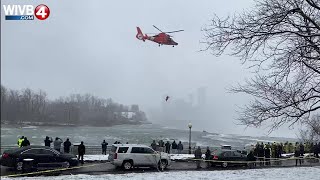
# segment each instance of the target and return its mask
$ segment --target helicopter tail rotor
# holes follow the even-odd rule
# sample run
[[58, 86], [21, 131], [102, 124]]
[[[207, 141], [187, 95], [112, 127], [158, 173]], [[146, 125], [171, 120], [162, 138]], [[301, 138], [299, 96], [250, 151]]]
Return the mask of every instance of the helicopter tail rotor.
[[138, 26], [137, 28], [137, 33], [136, 38], [140, 40], [145, 41], [146, 38], [147, 40], [147, 35], [143, 35], [143, 34], [140, 28]]

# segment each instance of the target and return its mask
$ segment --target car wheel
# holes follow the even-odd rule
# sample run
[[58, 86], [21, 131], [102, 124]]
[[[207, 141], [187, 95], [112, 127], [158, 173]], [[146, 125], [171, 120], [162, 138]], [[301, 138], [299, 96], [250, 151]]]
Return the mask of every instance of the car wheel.
[[228, 165], [228, 163], [227, 162], [223, 162], [222, 165], [222, 167], [226, 168]]
[[123, 165], [122, 165], [125, 170], [130, 170], [131, 169], [133, 165], [132, 166], [132, 162], [128, 161], [123, 162]]
[[167, 161], [165, 160], [161, 160], [161, 162], [159, 162], [159, 169], [162, 170], [166, 169], [167, 167]]
[[70, 168], [71, 167], [69, 162], [68, 161], [64, 163], [66, 164], [63, 165], [63, 168]]
[[16, 165], [16, 170], [21, 171], [23, 170], [23, 162], [17, 162]]

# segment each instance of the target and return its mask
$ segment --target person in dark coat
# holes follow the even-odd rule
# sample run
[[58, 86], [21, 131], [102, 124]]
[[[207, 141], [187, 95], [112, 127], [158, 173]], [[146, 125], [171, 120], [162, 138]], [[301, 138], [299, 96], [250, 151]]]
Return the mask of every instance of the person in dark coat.
[[270, 153], [271, 155], [270, 150], [269, 146], [266, 146], [264, 154], [266, 159], [266, 165], [270, 165]]
[[26, 138], [28, 137], [24, 137], [24, 139], [21, 144], [21, 148], [22, 147], [30, 146], [30, 141]]
[[255, 165], [257, 164], [253, 161], [256, 161], [256, 157], [254, 155], [254, 151], [250, 151], [248, 155], [247, 156], [247, 161], [251, 161], [249, 164], [250, 168], [257, 166]]
[[64, 153], [70, 153], [71, 141], [70, 143], [69, 139], [68, 137], [64, 143], [63, 142], [64, 149]]
[[202, 155], [201, 149], [199, 145], [198, 147], [195, 151], [194, 156], [195, 154], [195, 159], [198, 159], [196, 161], [197, 169], [201, 168], [200, 163], [201, 163]]
[[78, 147], [78, 159], [79, 161], [81, 157], [81, 163], [83, 164], [84, 163], [83, 158], [83, 157], [85, 153], [85, 144], [84, 146], [83, 141], [81, 141], [81, 143]]
[[[211, 152], [209, 147], [207, 147], [207, 149], [205, 153], [205, 160], [211, 160], [212, 159], [211, 156]], [[207, 167], [210, 167], [210, 163], [211, 162], [207, 161]]]
[[47, 135], [44, 141], [45, 145], [45, 146], [50, 147], [52, 142], [53, 142], [52, 137], [49, 139], [49, 138]]
[[182, 154], [181, 153], [183, 149], [183, 146], [180, 140], [179, 143], [177, 147], [178, 151], [178, 154]]
[[259, 146], [258, 153], [259, 160], [260, 162], [260, 166], [263, 166], [264, 164], [263, 160], [264, 162], [264, 145], [262, 142]]
[[166, 151], [165, 152], [169, 154], [170, 154], [171, 143], [170, 145], [169, 141], [167, 141], [166, 145], [165, 143]]
[[177, 142], [176, 144], [175, 139], [172, 144], [172, 153], [176, 154], [177, 152], [176, 153], [177, 149]]
[[301, 166], [301, 159], [299, 158], [300, 154], [300, 147], [298, 143], [299, 142], [296, 142], [294, 155], [296, 159], [296, 167], [298, 163], [298, 159], [300, 164]]
[[[318, 143], [315, 143], [314, 146], [313, 150], [314, 148], [314, 157], [319, 158], [319, 151], [320, 149]], [[319, 144], [320, 144], [320, 143], [319, 142]]]
[[159, 150], [160, 152], [164, 152], [164, 144], [163, 140], [161, 140], [158, 142], [159, 146]]
[[101, 144], [102, 146], [102, 154], [105, 154], [106, 156], [106, 152], [108, 143], [104, 140], [103, 141]]
[[151, 144], [152, 149], [156, 151], [157, 147], [157, 145], [154, 139], [153, 142]]
[[[304, 158], [305, 148], [303, 144], [302, 143], [301, 141], [300, 146], [300, 158], [303, 158]], [[303, 159], [301, 160], [303, 164], [304, 163]]]

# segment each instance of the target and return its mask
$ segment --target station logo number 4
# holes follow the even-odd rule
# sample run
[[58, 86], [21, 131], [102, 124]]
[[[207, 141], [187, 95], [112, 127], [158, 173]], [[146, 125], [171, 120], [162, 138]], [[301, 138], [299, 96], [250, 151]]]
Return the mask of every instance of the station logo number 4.
[[40, 20], [44, 20], [48, 18], [50, 14], [50, 10], [46, 5], [42, 4], [40, 5], [38, 5], [35, 9], [34, 13], [36, 17]]

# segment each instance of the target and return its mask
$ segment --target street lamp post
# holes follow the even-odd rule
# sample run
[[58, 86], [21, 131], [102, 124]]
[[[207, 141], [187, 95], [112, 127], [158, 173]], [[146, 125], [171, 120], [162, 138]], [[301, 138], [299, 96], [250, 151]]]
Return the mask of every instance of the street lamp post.
[[192, 124], [190, 123], [188, 124], [189, 130], [189, 154], [191, 154], [191, 132]]

